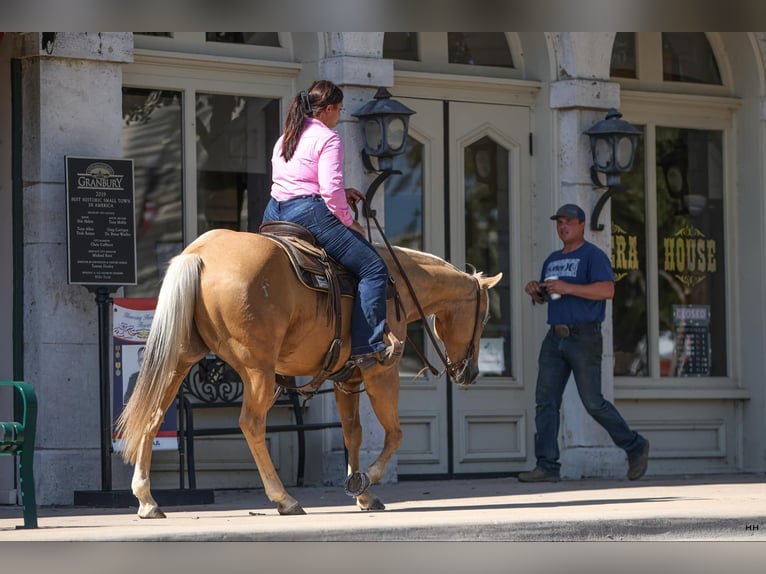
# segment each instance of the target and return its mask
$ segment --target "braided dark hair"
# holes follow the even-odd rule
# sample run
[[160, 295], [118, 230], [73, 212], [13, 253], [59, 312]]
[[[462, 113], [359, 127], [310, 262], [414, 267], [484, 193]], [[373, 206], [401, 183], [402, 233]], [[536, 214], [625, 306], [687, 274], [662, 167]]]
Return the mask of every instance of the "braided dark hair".
[[343, 92], [339, 87], [329, 80], [319, 80], [312, 83], [308, 90], [300, 92], [293, 98], [285, 120], [281, 154], [287, 162], [293, 157], [301, 135], [305, 117], [312, 117], [327, 106], [340, 104], [343, 100]]

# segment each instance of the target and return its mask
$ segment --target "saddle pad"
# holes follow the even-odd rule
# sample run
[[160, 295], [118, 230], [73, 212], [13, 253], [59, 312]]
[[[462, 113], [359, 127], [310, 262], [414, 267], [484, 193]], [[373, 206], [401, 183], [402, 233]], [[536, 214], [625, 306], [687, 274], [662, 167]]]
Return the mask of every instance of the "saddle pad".
[[292, 264], [297, 277], [305, 286], [311, 289], [324, 292], [328, 292], [328, 285], [326, 275], [326, 267], [328, 263], [331, 267], [331, 271], [337, 276], [342, 296], [355, 296], [357, 285], [356, 277], [332, 259], [321, 249], [299, 238], [268, 233], [260, 234], [274, 241], [284, 250]]

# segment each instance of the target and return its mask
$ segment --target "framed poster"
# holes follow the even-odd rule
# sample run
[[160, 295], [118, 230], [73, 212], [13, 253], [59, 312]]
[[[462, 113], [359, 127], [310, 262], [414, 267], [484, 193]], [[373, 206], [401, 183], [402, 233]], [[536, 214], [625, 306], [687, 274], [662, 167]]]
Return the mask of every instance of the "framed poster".
[[[146, 343], [149, 335], [157, 300], [151, 299], [113, 298], [112, 341], [112, 415], [113, 427], [134, 389], [143, 360]], [[153, 450], [174, 450], [178, 448], [177, 435], [177, 409], [172, 405], [168, 410], [153, 443]], [[115, 452], [123, 450], [120, 436], [112, 432], [112, 444]]]
[[706, 376], [710, 375], [711, 359], [710, 318], [710, 305], [673, 305], [675, 367], [675, 376]]

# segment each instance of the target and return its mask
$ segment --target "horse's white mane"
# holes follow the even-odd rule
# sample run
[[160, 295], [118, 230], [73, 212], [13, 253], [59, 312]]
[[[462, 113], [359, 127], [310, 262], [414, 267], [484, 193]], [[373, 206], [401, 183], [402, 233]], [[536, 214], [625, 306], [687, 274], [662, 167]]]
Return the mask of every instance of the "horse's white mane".
[[[394, 248], [402, 251], [415, 260], [424, 260], [426, 261], [431, 260], [435, 264], [446, 266], [451, 268], [459, 272], [463, 272], [456, 267], [456, 266], [440, 257], [433, 254], [401, 246], [395, 246]], [[483, 272], [476, 272], [472, 275], [477, 278], [483, 277]]]

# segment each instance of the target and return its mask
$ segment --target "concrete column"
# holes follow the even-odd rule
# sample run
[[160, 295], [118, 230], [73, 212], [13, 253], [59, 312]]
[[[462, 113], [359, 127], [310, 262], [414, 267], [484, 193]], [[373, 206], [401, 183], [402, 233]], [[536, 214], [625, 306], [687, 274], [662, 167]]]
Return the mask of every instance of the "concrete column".
[[22, 64], [23, 118], [24, 302], [24, 377], [37, 390], [39, 410], [36, 460], [37, 500], [39, 504], [72, 504], [74, 490], [99, 490], [101, 486], [98, 314], [94, 295], [81, 286], [67, 284], [65, 156], [122, 157], [121, 64], [132, 61], [132, 33], [58, 33], [44, 46], [42, 33], [23, 34], [21, 52]]
[[[609, 254], [611, 246], [610, 217], [610, 204], [606, 205], [599, 218], [599, 222], [604, 224], [604, 231], [590, 232], [590, 222], [592, 210], [603, 191], [594, 189], [589, 173], [592, 162], [588, 137], [582, 133], [599, 120], [604, 119], [607, 108], [619, 106], [619, 88], [617, 84], [593, 78], [584, 79], [573, 78], [558, 81], [551, 84], [550, 99], [551, 108], [557, 111], [559, 134], [558, 166], [560, 179], [559, 204], [576, 203], [584, 209], [587, 220], [585, 238]], [[570, 379], [564, 394], [562, 407], [561, 450], [562, 476], [577, 478], [584, 476], [617, 476], [625, 472], [625, 453], [614, 445], [606, 431], [587, 414], [577, 393], [574, 380]], [[602, 387], [604, 396], [612, 402], [614, 387], [611, 312], [611, 302], [607, 303], [606, 319], [603, 325], [604, 357], [602, 365]]]
[[[351, 115], [373, 97], [380, 86], [389, 88], [393, 86], [393, 61], [381, 59], [383, 38], [384, 33], [329, 33], [326, 37], [326, 58], [320, 60], [318, 68], [320, 78], [327, 79], [337, 84], [344, 91], [344, 107], [341, 119], [336, 129], [344, 142], [345, 152], [345, 182], [347, 187], [354, 187], [365, 193], [375, 176], [365, 173], [361, 158], [363, 139], [357, 119]], [[360, 397], [360, 412], [363, 429], [363, 441], [360, 457], [362, 471], [373, 462], [383, 447], [384, 432], [371, 407], [367, 396], [364, 392]], [[333, 440], [328, 446], [332, 449], [324, 453], [323, 478], [325, 482], [337, 481], [339, 468], [343, 468], [343, 444]], [[381, 482], [396, 482], [397, 457], [394, 455]], [[373, 206], [376, 210], [379, 221], [383, 224], [382, 188], [377, 192]]]

